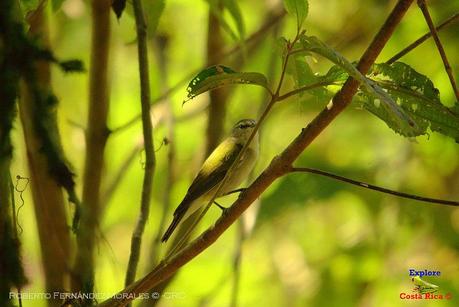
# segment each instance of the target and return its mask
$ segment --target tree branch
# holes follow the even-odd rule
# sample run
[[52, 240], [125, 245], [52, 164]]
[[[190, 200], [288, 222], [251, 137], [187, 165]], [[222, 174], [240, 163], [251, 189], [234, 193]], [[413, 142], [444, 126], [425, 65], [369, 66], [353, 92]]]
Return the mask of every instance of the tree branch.
[[[171, 193], [175, 180], [176, 160], [175, 129], [175, 122], [172, 101], [170, 98], [166, 98], [166, 105], [164, 115], [168, 141], [167, 151], [167, 171], [162, 201], [162, 210], [158, 227], [151, 241], [149, 251], [149, 259], [148, 270], [154, 269], [159, 262], [160, 258], [161, 244], [161, 238], [169, 216], [171, 204]], [[152, 42], [156, 60], [159, 70], [161, 76], [160, 81], [160, 85], [161, 89], [166, 89], [169, 80], [168, 75], [167, 63], [168, 37], [164, 35], [157, 35]], [[173, 276], [160, 284], [150, 291], [150, 298], [142, 300], [140, 306], [151, 307], [155, 306], [161, 301], [161, 297], [155, 298], [153, 293], [162, 293], [164, 288], [168, 285], [169, 281], [172, 280]]]
[[141, 199], [140, 212], [136, 227], [132, 235], [130, 256], [125, 281], [126, 286], [130, 284], [134, 281], [140, 255], [142, 237], [149, 214], [151, 194], [156, 163], [153, 139], [153, 129], [150, 117], [150, 89], [147, 41], [147, 27], [142, 6], [141, 0], [133, 0], [133, 4], [137, 33], [139, 72], [140, 77], [141, 97], [142, 125], [143, 129], [144, 143], [146, 159]]
[[[405, 55], [420, 45], [432, 36], [432, 32], [428, 32], [422, 36], [408, 46], [386, 61], [387, 64], [391, 64], [397, 61]], [[459, 13], [457, 13], [447, 19], [438, 26], [436, 28], [437, 32], [441, 30], [447, 26], [452, 24], [455, 22], [459, 21]]]
[[[50, 167], [46, 157], [41, 150], [43, 145], [35, 129], [35, 120], [34, 115], [38, 112], [33, 90], [33, 86], [39, 87], [45, 94], [51, 90], [51, 74], [49, 62], [41, 61], [36, 63], [35, 68], [36, 79], [33, 85], [28, 82], [21, 82], [21, 98], [18, 103], [26, 148], [28, 165], [31, 181], [31, 188], [40, 244], [42, 262], [45, 279], [46, 291], [50, 293], [57, 291], [62, 291], [68, 287], [71, 253], [70, 237], [66, 208], [62, 189], [51, 175], [49, 171]], [[46, 14], [46, 7], [41, 4], [28, 20], [30, 25], [29, 36], [35, 40], [39, 40], [43, 47], [49, 47], [49, 35]], [[47, 303], [51, 306], [61, 306], [60, 300], [52, 299]], [[57, 123], [55, 118], [53, 124], [47, 124], [57, 130]], [[52, 132], [58, 135], [58, 131]]]
[[[240, 195], [238, 199], [227, 211], [225, 215], [218, 219], [215, 225], [205, 232], [180, 252], [166, 261], [161, 263], [157, 268], [135, 283], [119, 293], [135, 295], [147, 291], [163, 280], [171, 276], [174, 272], [187, 263], [215, 242], [237, 219], [270, 185], [275, 180], [288, 172], [292, 164], [304, 150], [333, 120], [351, 101], [359, 86], [358, 82], [349, 78], [341, 90], [334, 97], [333, 107], [329, 109], [325, 108], [292, 142], [279, 156], [273, 159], [271, 163], [255, 181]], [[357, 67], [364, 75], [373, 63], [390, 37], [411, 4], [414, 0], [400, 0], [397, 4], [361, 59]], [[100, 306], [124, 306], [131, 296], [118, 300], [114, 298], [103, 302]]]
[[108, 65], [110, 34], [110, 12], [111, 0], [93, 0], [91, 4], [92, 8], [92, 28], [91, 59], [89, 81], [89, 107], [87, 124], [85, 162], [84, 168], [81, 216], [81, 221], [77, 236], [77, 253], [72, 273], [72, 289], [76, 292], [81, 291], [87, 293], [93, 292], [94, 280], [94, 250], [96, 238], [95, 232], [98, 226], [101, 212], [100, 199], [100, 190], [105, 146], [108, 135], [108, 130], [106, 124], [109, 106]]
[[440, 199], [431, 198], [410, 194], [396, 191], [359, 181], [354, 180], [341, 176], [323, 171], [315, 169], [303, 167], [293, 167], [289, 172], [304, 172], [316, 174], [334, 179], [358, 186], [364, 188], [373, 190], [392, 195], [404, 198], [411, 199], [424, 202], [440, 204], [445, 205], [455, 206], [459, 206], [459, 202]]
[[459, 101], [459, 91], [450, 65], [446, 54], [442, 44], [440, 40], [436, 29], [434, 25], [427, 6], [425, 0], [418, 0], [417, 2], [424, 16], [436, 45], [439, 52], [449, 79], [457, 101]]

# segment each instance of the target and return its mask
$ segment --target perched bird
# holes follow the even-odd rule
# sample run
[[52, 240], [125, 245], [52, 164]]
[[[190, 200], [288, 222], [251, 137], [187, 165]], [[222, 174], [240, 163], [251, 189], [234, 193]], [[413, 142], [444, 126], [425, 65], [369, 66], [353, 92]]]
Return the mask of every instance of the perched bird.
[[217, 190], [220, 182], [222, 181], [232, 164], [235, 163], [234, 168], [216, 197], [219, 197], [233, 190], [246, 179], [253, 168], [258, 157], [259, 149], [258, 132], [254, 137], [239, 161], [234, 161], [245, 144], [248, 140], [257, 122], [252, 119], [242, 119], [232, 129], [231, 135], [219, 144], [206, 160], [191, 185], [182, 201], [175, 210], [173, 220], [160, 241], [166, 242], [180, 222], [188, 217], [202, 206], [206, 206]]
[[439, 286], [433, 284], [428, 282], [421, 279], [420, 276], [416, 276], [412, 278], [412, 281], [415, 286], [414, 290], [417, 292], [421, 293], [419, 294], [433, 293], [438, 291]]

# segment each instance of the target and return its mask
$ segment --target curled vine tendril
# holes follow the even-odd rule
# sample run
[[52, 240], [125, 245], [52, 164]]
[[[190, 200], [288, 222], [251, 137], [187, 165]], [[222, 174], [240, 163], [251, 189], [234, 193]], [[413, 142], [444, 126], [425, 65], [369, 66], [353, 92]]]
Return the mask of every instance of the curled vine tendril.
[[[14, 187], [15, 191], [20, 194], [19, 195], [21, 203], [17, 209], [15, 214], [16, 216], [16, 222], [19, 229], [19, 234], [22, 234], [23, 230], [23, 229], [19, 223], [19, 213], [22, 207], [24, 206], [25, 202], [23, 196], [24, 191], [26, 190], [30, 181], [31, 180], [27, 177], [23, 177], [17, 174], [16, 179], [16, 183]], [[21, 186], [21, 189], [19, 186], [22, 181], [25, 181], [24, 185]]]
[[[146, 165], [144, 154], [145, 156], [145, 149], [143, 148], [139, 153], [139, 162], [141, 166], [142, 169], [145, 169], [145, 163]], [[170, 144], [170, 140], [166, 137], [164, 137], [159, 146], [159, 147], [155, 149], [155, 153], [159, 151], [163, 146], [164, 145], [166, 146]]]

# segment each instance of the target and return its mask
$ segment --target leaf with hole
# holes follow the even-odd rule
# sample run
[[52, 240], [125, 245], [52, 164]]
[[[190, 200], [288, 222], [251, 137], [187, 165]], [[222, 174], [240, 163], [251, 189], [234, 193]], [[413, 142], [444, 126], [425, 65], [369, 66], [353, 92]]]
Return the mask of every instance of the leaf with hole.
[[255, 72], [237, 72], [228, 67], [221, 65], [214, 65], [203, 70], [190, 81], [187, 88], [188, 93], [185, 102], [205, 92], [228, 85], [235, 84], [249, 84], [261, 86], [270, 91], [268, 83], [266, 78], [263, 74]]
[[333, 49], [318, 39], [318, 37], [302, 35], [299, 40], [304, 52], [314, 52], [326, 58], [340, 67], [349, 75], [358, 81], [365, 92], [374, 97], [382, 103], [380, 104], [391, 118], [394, 126], [396, 126], [398, 130], [409, 131], [410, 134], [418, 134], [422, 129], [416, 126], [416, 123], [405, 113], [403, 109], [398, 106], [387, 92], [387, 90], [383, 89], [375, 82], [367, 78], [357, 70], [355, 66], [343, 56]]
[[407, 64], [400, 62], [396, 62], [390, 65], [385, 63], [373, 65], [368, 76], [379, 84], [415, 122], [420, 129], [417, 134], [412, 134], [411, 131], [402, 130], [394, 124], [390, 116], [384, 112], [381, 108], [376, 108], [378, 103], [375, 98], [367, 95], [359, 95], [356, 101], [363, 107], [386, 122], [391, 129], [405, 136], [414, 136], [427, 133], [427, 127], [431, 130], [453, 138], [459, 143], [459, 114], [455, 113], [453, 108], [448, 108], [441, 103], [438, 89], [434, 85], [430, 79], [416, 71]]

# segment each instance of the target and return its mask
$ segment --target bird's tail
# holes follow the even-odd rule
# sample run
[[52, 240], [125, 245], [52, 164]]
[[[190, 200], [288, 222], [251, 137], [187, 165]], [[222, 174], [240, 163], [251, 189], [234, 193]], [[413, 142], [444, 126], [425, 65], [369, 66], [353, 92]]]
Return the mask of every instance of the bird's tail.
[[170, 224], [168, 228], [164, 234], [161, 239], [161, 242], [166, 242], [172, 234], [175, 229], [183, 218], [183, 214], [175, 214], [172, 223]]

